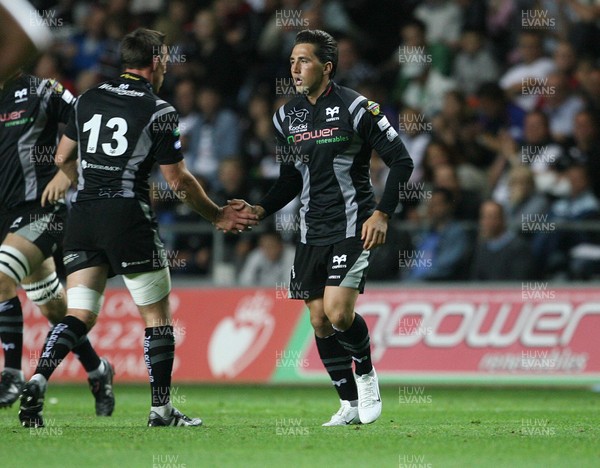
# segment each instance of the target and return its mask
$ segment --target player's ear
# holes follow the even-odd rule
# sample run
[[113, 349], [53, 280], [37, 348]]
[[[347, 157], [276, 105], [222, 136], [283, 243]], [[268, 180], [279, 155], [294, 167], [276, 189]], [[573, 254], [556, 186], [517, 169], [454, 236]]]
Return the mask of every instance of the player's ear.
[[332, 62], [329, 61], [324, 64], [323, 73], [323, 75], [330, 75], [333, 69], [333, 65]]
[[152, 64], [152, 72], [154, 72], [158, 67], [158, 63], [159, 65], [160, 58], [158, 55], [154, 55], [153, 57]]

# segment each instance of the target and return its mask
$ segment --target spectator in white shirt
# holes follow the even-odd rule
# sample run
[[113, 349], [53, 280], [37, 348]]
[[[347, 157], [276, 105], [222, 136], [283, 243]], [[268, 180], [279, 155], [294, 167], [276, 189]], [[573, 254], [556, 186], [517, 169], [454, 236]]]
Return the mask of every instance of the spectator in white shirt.
[[543, 56], [543, 46], [542, 35], [536, 31], [522, 31], [519, 36], [519, 44], [518, 49], [521, 60], [521, 62], [508, 69], [508, 71], [500, 78], [500, 86], [505, 90], [515, 103], [525, 110], [530, 111], [534, 109], [541, 90], [548, 85], [545, 81], [554, 68], [554, 62], [549, 58]]
[[453, 68], [453, 75], [462, 91], [467, 95], [474, 95], [482, 84], [489, 81], [497, 81], [499, 74], [498, 65], [490, 52], [484, 46], [483, 37], [480, 31], [472, 30], [468, 30], [463, 33], [460, 43], [460, 49], [454, 61]]
[[564, 73], [554, 72], [548, 76], [548, 87], [551, 92], [547, 95], [540, 98], [540, 109], [549, 117], [550, 131], [553, 139], [558, 142], [562, 143], [573, 135], [575, 115], [585, 107], [585, 103], [582, 98], [572, 93], [569, 89], [568, 78]]
[[427, 27], [427, 33], [426, 40], [430, 43], [441, 43], [453, 48], [456, 46], [460, 38], [460, 30], [462, 23], [462, 10], [455, 2], [448, 0], [425, 0], [414, 10], [414, 16], [424, 22]]
[[446, 77], [434, 68], [428, 63], [421, 63], [418, 71], [415, 77], [411, 79], [403, 95], [403, 100], [406, 105], [413, 107], [422, 112], [427, 119], [431, 119], [442, 109], [445, 95], [448, 92], [456, 89], [456, 83], [453, 79]]
[[275, 232], [266, 232], [261, 234], [258, 243], [258, 247], [249, 254], [240, 274], [239, 280], [239, 284], [245, 286], [266, 286], [275, 287], [279, 284], [288, 284], [290, 277], [290, 273], [294, 258], [294, 248], [290, 246], [285, 245], [279, 233]]

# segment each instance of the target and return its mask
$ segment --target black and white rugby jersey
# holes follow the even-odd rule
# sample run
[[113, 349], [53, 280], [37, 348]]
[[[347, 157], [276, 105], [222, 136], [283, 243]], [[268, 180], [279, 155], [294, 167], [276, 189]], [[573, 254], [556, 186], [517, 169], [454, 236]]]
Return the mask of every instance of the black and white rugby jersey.
[[30, 75], [22, 74], [5, 83], [0, 92], [0, 212], [9, 211], [24, 203], [39, 200], [46, 185], [56, 173], [57, 169], [54, 163], [54, 156], [58, 139], [58, 123], [66, 123], [72, 112], [75, 97], [58, 82], [50, 79], [42, 79]]
[[[400, 187], [407, 182], [412, 172], [413, 163], [396, 131], [380, 110], [379, 105], [350, 89], [331, 82], [313, 106], [305, 96], [298, 96], [279, 108], [273, 117], [277, 138], [277, 157], [281, 165], [279, 178], [274, 186], [260, 203], [268, 215], [280, 210], [300, 192], [300, 242], [313, 245], [328, 245], [351, 237], [360, 236], [363, 222], [377, 209], [390, 215], [394, 212], [399, 200]], [[373, 148], [391, 169], [381, 201], [376, 203], [370, 179], [370, 159]]]
[[77, 191], [72, 202], [111, 198], [136, 198], [149, 204], [149, 174], [154, 163], [173, 164], [182, 160], [177, 113], [173, 106], [160, 98], [153, 92], [151, 84], [143, 77], [130, 73], [124, 73], [119, 78], [99, 84], [82, 94], [76, 103], [75, 111], [66, 128], [65, 135], [78, 142], [79, 171]]

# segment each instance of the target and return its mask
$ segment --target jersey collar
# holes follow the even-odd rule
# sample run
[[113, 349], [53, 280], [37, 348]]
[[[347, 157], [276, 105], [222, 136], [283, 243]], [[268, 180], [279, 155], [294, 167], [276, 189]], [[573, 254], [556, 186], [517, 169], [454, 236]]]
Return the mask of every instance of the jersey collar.
[[[318, 105], [320, 101], [328, 97], [331, 93], [335, 85], [335, 84], [331, 79], [329, 83], [329, 84], [317, 99], [314, 105]], [[304, 98], [308, 100], [307, 96]]]
[[133, 81], [137, 83], [139, 83], [146, 86], [147, 87], [151, 90], [152, 90], [152, 86], [151, 84], [147, 79], [142, 76], [135, 73], [129, 72], [125, 72], [120, 75], [120, 79], [121, 78], [128, 81]]

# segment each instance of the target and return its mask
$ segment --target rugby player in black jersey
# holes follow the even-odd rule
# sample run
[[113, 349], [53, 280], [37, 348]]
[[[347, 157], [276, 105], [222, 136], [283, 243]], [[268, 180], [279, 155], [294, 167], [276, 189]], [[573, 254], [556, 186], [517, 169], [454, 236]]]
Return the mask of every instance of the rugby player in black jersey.
[[22, 425], [29, 427], [43, 424], [42, 415], [43, 398], [47, 382], [57, 365], [94, 324], [100, 311], [107, 277], [121, 274], [145, 323], [144, 358], [148, 370], [151, 390], [151, 406], [148, 426], [199, 426], [203, 422], [198, 418], [189, 418], [171, 405], [170, 391], [175, 345], [168, 300], [171, 285], [164, 247], [158, 235], [157, 223], [150, 207], [148, 179], [152, 165], [157, 161], [164, 178], [186, 203], [221, 230], [238, 232], [256, 224], [256, 215], [227, 206], [220, 208], [212, 202], [186, 167], [180, 149], [178, 116], [174, 108], [155, 94], [160, 88], [166, 71], [167, 57], [163, 33], [146, 29], [139, 29], [125, 36], [121, 44], [121, 60], [124, 72], [120, 77], [95, 86], [80, 96], [57, 150], [57, 166], [78, 186], [72, 202], [64, 245], [64, 261], [67, 272], [68, 313], [64, 320], [56, 326], [45, 347], [33, 377], [24, 387], [19, 415]]
[[[273, 117], [279, 147], [287, 148], [279, 153], [292, 157], [282, 158], [279, 179], [261, 202], [253, 207], [241, 199], [230, 202], [237, 209], [258, 214], [260, 219], [275, 213], [300, 194], [300, 239], [291, 273], [289, 292], [291, 298], [305, 300], [310, 312], [310, 320], [315, 332], [317, 348], [341, 401], [341, 408], [324, 426], [374, 422], [380, 415], [382, 407], [377, 375], [371, 361], [369, 332], [364, 320], [354, 309], [358, 294], [363, 292], [370, 251], [385, 242], [388, 221], [398, 205], [400, 187], [407, 182], [412, 172], [413, 163], [397, 133], [375, 103], [356, 92], [332, 82], [337, 67], [337, 43], [328, 33], [318, 30], [305, 30], [298, 33], [290, 58], [291, 73], [299, 95], [281, 107]], [[369, 174], [370, 157], [373, 148], [390, 168], [384, 192], [378, 204], [375, 200]], [[352, 371], [354, 360], [356, 380]]]
[[[65, 175], [58, 172], [54, 162], [59, 123], [66, 123], [72, 113], [75, 97], [59, 83], [50, 79], [42, 79], [29, 75], [18, 73], [0, 83], [0, 243], [0, 338], [4, 352], [4, 366], [0, 382], [0, 407], [11, 406], [19, 397], [24, 384], [24, 377], [21, 368], [23, 337], [23, 317], [21, 304], [17, 294], [17, 287], [21, 284], [30, 300], [36, 304], [51, 323], [56, 324], [65, 317], [67, 307], [65, 294], [57, 276], [53, 255], [62, 244], [65, 223], [66, 207], [62, 198], [70, 183]], [[88, 374], [90, 385], [96, 400], [96, 415], [110, 416], [115, 408], [112, 387], [113, 368], [107, 360], [100, 359], [85, 336], [75, 344], [74, 350]], [[42, 197], [43, 190], [51, 190], [57, 194], [57, 203], [49, 206]]]

